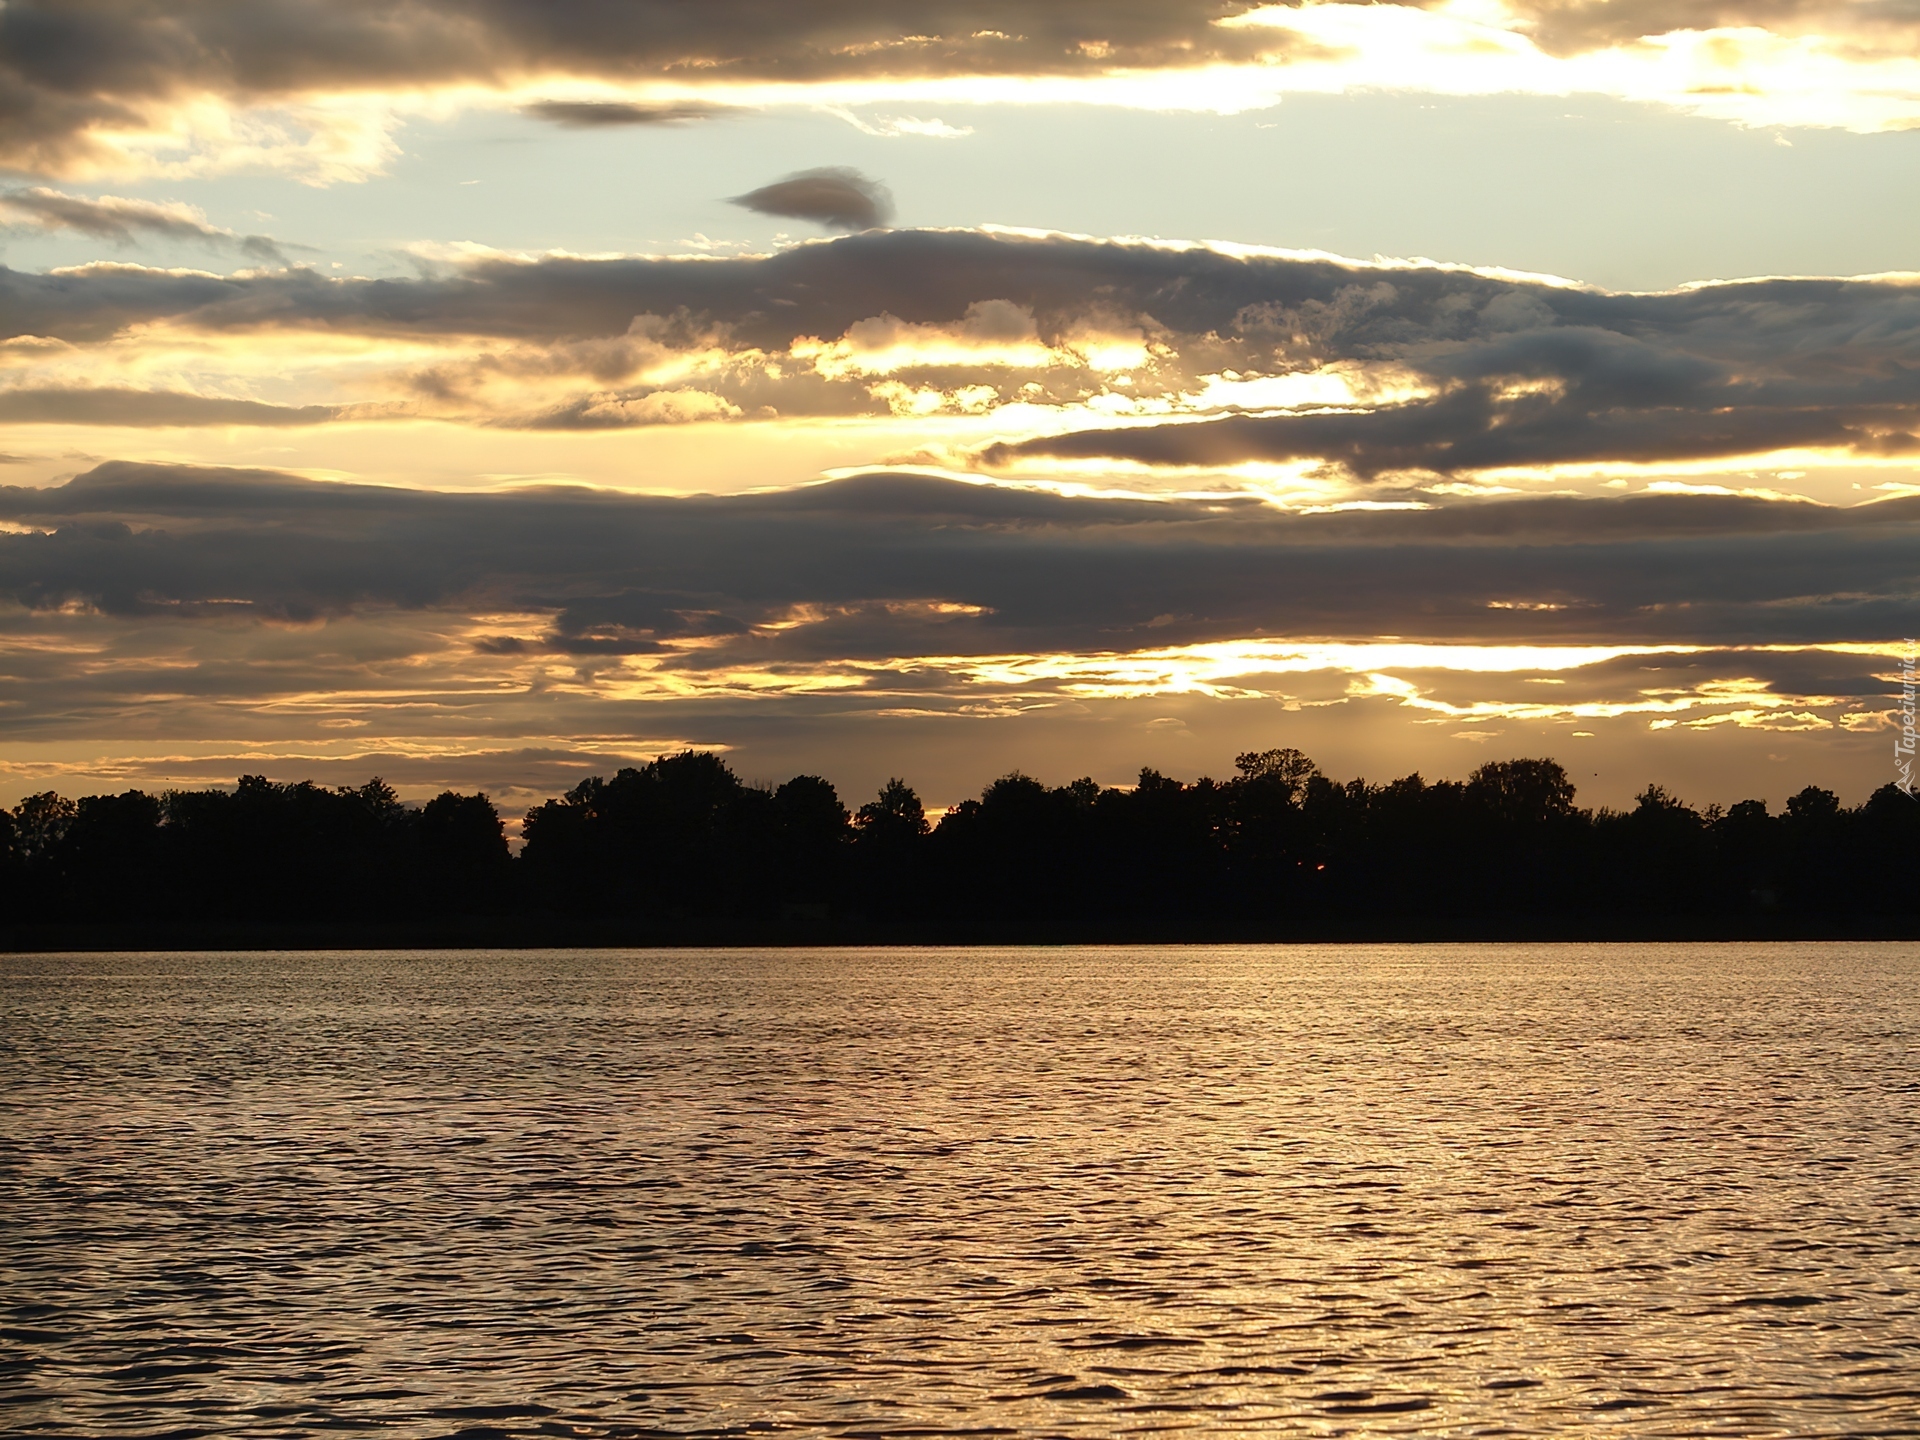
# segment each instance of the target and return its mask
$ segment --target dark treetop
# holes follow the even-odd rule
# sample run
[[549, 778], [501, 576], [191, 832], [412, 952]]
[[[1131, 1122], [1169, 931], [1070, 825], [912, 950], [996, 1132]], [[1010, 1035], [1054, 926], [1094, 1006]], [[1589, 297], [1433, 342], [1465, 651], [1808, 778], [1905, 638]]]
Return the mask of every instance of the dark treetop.
[[1565, 770], [1545, 758], [1486, 763], [1464, 782], [1329, 780], [1298, 750], [1242, 754], [1234, 778], [1184, 783], [1145, 769], [1132, 789], [1103, 788], [1087, 778], [1053, 789], [1016, 771], [930, 825], [913, 790], [897, 778], [851, 815], [827, 780], [804, 774], [774, 788], [743, 783], [718, 755], [689, 751], [583, 783], [526, 813], [522, 854], [513, 857], [490, 799], [446, 793], [415, 809], [379, 780], [348, 790], [243, 777], [235, 789], [66, 798], [41, 793], [0, 814], [0, 895], [6, 943], [258, 943], [263, 936], [354, 941], [408, 938], [496, 943], [627, 943], [713, 939], [1182, 939], [1464, 935], [1920, 934], [1920, 803], [1889, 785], [1852, 810], [1810, 786], [1775, 816], [1759, 800], [1699, 811], [1652, 785], [1629, 812], [1579, 810]]

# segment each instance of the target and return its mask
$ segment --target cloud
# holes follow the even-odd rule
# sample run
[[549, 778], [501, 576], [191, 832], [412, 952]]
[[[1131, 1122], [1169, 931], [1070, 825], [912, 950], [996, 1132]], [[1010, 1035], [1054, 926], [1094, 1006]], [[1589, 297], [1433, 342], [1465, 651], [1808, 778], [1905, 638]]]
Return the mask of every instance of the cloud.
[[511, 428], [534, 430], [600, 430], [664, 424], [682, 424], [740, 417], [741, 407], [707, 390], [685, 388], [628, 393], [596, 393], [545, 411], [510, 418], [499, 422]]
[[761, 214], [814, 221], [828, 227], [849, 230], [867, 230], [885, 225], [893, 215], [893, 202], [888, 188], [848, 167], [827, 167], [800, 172], [737, 197], [728, 202]]
[[[1426, 397], [1354, 412], [1231, 417], [1194, 423], [1089, 431], [995, 447], [990, 456], [1002, 462], [1022, 456], [1122, 459], [1148, 464], [1223, 467], [1252, 461], [1319, 460], [1340, 466], [1365, 481], [1389, 473], [1445, 476], [1510, 469], [1618, 463], [1675, 464], [1811, 449], [1890, 457], [1920, 452], [1920, 376], [1900, 362], [1886, 363], [1884, 343], [1768, 357], [1760, 347], [1781, 337], [1768, 326], [1710, 337], [1674, 325], [1663, 333], [1643, 323], [1620, 329], [1561, 323], [1550, 313], [1547, 324], [1517, 333], [1426, 335], [1391, 347], [1400, 365], [1431, 387]], [[1899, 351], [1919, 354], [1911, 286], [1890, 292], [1890, 312], [1905, 312]], [[1337, 341], [1320, 352], [1341, 355]]]
[[973, 127], [951, 125], [937, 118], [921, 118], [909, 116], [875, 116], [871, 122], [847, 107], [829, 106], [827, 111], [862, 133], [879, 138], [915, 137], [933, 139], [959, 139], [974, 133]]
[[0, 224], [15, 229], [29, 228], [47, 232], [66, 229], [121, 245], [133, 245], [143, 236], [192, 241], [265, 263], [284, 265], [289, 263], [282, 244], [265, 235], [243, 235], [209, 224], [194, 207], [109, 196], [90, 199], [43, 187], [22, 187], [0, 192]]
[[1014, 764], [1123, 781], [1142, 762], [1191, 774], [1276, 737], [1344, 767], [1450, 774], [1452, 734], [1507, 736], [1518, 753], [1555, 753], [1575, 726], [1630, 764], [1613, 800], [1646, 781], [1650, 736], [1711, 738], [1711, 749], [1660, 750], [1693, 781], [1750, 794], [1762, 744], [1819, 746], [1793, 778], [1872, 788], [1903, 641], [1920, 621], [1920, 498], [1848, 510], [1720, 494], [1488, 500], [1428, 511], [1286, 514], [1249, 500], [1076, 498], [1030, 489], [883, 472], [765, 494], [674, 499], [565, 488], [447, 494], [312, 481], [280, 473], [111, 462], [48, 490], [0, 486], [0, 729], [9, 739], [0, 785], [96, 787], [259, 770], [335, 775], [351, 763], [432, 783], [556, 790], [629, 754], [690, 744], [738, 744], [748, 774], [830, 773], [861, 788], [902, 772], [945, 801]]
[[[270, 6], [112, 3], [84, 8], [17, 0], [0, 10], [0, 86], [10, 98], [0, 118], [0, 164], [49, 175], [133, 163], [131, 141], [190, 124], [193, 104], [210, 99], [225, 107], [276, 106], [296, 115], [315, 96], [401, 96], [441, 88], [498, 87], [565, 78], [604, 85], [661, 85], [712, 90], [743, 85], [811, 85], [849, 79], [1035, 74], [1098, 75], [1110, 70], [1244, 58], [1281, 42], [1215, 28], [1213, 19], [1245, 6], [1213, 0], [1131, 0], [1036, 9], [1014, 0], [936, 0], [907, 12], [883, 0], [847, 0], [770, 9], [751, 0], [714, 0], [692, 8], [659, 2], [580, 8], [527, 0], [423, 0], [401, 7], [286, 0]], [[702, 96], [608, 97], [641, 106], [674, 106]], [[301, 164], [296, 143], [286, 159]]]
[[[417, 0], [402, 7], [301, 0], [252, 5], [173, 0], [67, 5], [53, 0], [12, 0], [0, 14], [0, 165], [40, 175], [215, 172], [240, 166], [279, 166], [318, 184], [366, 177], [398, 153], [391, 135], [408, 114], [446, 103], [629, 107], [663, 114], [698, 104], [802, 103], [831, 106], [940, 99], [1091, 100], [1156, 108], [1233, 110], [1273, 104], [1289, 91], [1381, 88], [1468, 93], [1601, 93], [1685, 108], [1750, 124], [1823, 124], [1870, 130], [1914, 125], [1920, 23], [1901, 5], [1780, 0], [1599, 5], [1546, 0], [1494, 8], [1416, 4], [1251, 5], [1245, 0], [1116, 0], [1034, 6], [1022, 0], [932, 0], [904, 9], [889, 0], [832, 0], [770, 8], [753, 0], [709, 0], [694, 8], [658, 0], [619, 6], [554, 5], [541, 0]], [[612, 120], [576, 108], [549, 113], [564, 124]]]
[[0, 269], [0, 360], [20, 393], [78, 389], [104, 360], [193, 376], [199, 394], [273, 393], [290, 410], [353, 406], [357, 416], [410, 415], [526, 429], [601, 429], [690, 422], [765, 423], [812, 415], [977, 417], [981, 464], [1113, 476], [1117, 470], [1280, 466], [1314, 486], [1429, 486], [1508, 475], [1606, 474], [1816, 454], [1891, 465], [1920, 451], [1920, 283], [1906, 276], [1709, 283], [1658, 294], [1617, 293], [1500, 271], [1192, 244], [1094, 241], [1055, 235], [920, 230], [867, 232], [754, 257], [471, 257], [415, 279], [332, 279], [307, 270], [225, 276], [106, 263], [38, 275]]
[[39, 533], [0, 535], [0, 590], [35, 610], [74, 605], [131, 617], [205, 609], [304, 620], [393, 605], [547, 617], [526, 637], [543, 645], [594, 640], [676, 646], [687, 665], [746, 655], [813, 661], [929, 654], [1078, 652], [1290, 635], [1600, 643], [1809, 643], [1907, 634], [1920, 611], [1920, 498], [1849, 509], [1730, 496], [1659, 495], [1588, 501], [1551, 497], [1479, 502], [1430, 511], [1287, 514], [1249, 500], [1094, 499], [906, 474], [874, 473], [800, 489], [730, 497], [663, 498], [574, 489], [452, 494], [313, 482], [279, 474], [110, 462], [51, 490], [0, 487], [0, 518]]
[[1880, 5], [1872, 0], [1706, 0], [1614, 0], [1598, 5], [1579, 0], [1521, 0], [1508, 7], [1512, 16], [1554, 54], [1573, 54], [1653, 36], [1679, 32], [1757, 29], [1784, 36], [1848, 35], [1910, 52], [1920, 34], [1920, 18], [1909, 7]]
[[304, 426], [325, 423], [339, 418], [339, 407], [313, 405], [297, 407], [273, 405], [250, 400], [105, 386], [88, 387], [0, 389], [0, 423], [157, 427], [216, 426]]
[[668, 102], [653, 104], [613, 101], [565, 101], [548, 100], [533, 102], [521, 107], [523, 114], [570, 128], [586, 129], [675, 124], [708, 119], [729, 113], [729, 107], [694, 101]]

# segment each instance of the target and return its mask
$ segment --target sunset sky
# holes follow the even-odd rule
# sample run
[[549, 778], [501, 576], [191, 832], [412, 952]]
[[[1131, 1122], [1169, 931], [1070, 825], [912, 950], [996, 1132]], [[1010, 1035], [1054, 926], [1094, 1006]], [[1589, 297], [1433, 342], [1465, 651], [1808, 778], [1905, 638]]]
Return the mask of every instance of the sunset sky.
[[0, 22], [0, 796], [384, 774], [407, 797], [483, 787], [511, 814], [590, 775], [688, 746], [721, 748], [746, 779], [824, 773], [855, 804], [896, 773], [945, 806], [1016, 765], [1050, 783], [1229, 773], [1237, 750], [1295, 745], [1334, 775], [1461, 777], [1488, 758], [1552, 755], [1588, 804], [1624, 805], [1651, 780], [1703, 805], [1827, 784], [1851, 804], [1894, 778], [1890, 713], [1920, 600], [1920, 15], [1903, 0], [1576, 0], [1254, 7], [1214, 0], [626, 0], [6, 0]]

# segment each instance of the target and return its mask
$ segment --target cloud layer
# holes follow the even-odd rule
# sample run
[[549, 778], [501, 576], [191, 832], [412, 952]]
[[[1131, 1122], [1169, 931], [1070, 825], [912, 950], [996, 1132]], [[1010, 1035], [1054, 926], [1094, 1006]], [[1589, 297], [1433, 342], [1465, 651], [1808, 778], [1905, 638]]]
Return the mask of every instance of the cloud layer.
[[605, 124], [626, 108], [624, 122], [692, 117], [699, 103], [827, 103], [930, 94], [965, 99], [1082, 98], [1163, 107], [1231, 110], [1272, 103], [1289, 89], [1434, 88], [1460, 93], [1591, 91], [1685, 106], [1743, 121], [1892, 128], [1920, 122], [1913, 82], [1920, 26], [1906, 6], [1776, 0], [1618, 5], [1516, 0], [1500, 7], [1322, 4], [1253, 6], [1239, 0], [939, 0], [905, 9], [882, 0], [828, 0], [772, 8], [749, 0], [557, 6], [537, 0], [418, 0], [399, 7], [360, 0], [107, 0], [90, 4], [16, 0], [0, 12], [0, 165], [47, 175], [276, 164], [318, 181], [360, 178], [392, 159], [394, 116], [434, 95], [538, 106], [560, 123]]
[[149, 236], [193, 242], [262, 263], [285, 266], [289, 258], [280, 243], [265, 235], [243, 235], [209, 224], [194, 207], [110, 196], [88, 199], [45, 187], [20, 187], [0, 192], [0, 228], [22, 231], [71, 231], [125, 247]]
[[1898, 639], [1920, 622], [1920, 496], [1850, 509], [1734, 496], [1643, 495], [1601, 500], [1546, 497], [1485, 501], [1434, 510], [1287, 514], [1249, 499], [1084, 498], [920, 475], [878, 473], [763, 495], [675, 498], [567, 488], [456, 495], [310, 481], [272, 473], [110, 463], [49, 491], [0, 486], [0, 516], [25, 532], [0, 536], [0, 587], [35, 612], [75, 606], [130, 618], [220, 608], [302, 623], [372, 607], [490, 609], [550, 617], [521, 644], [558, 650], [604, 641], [652, 654], [687, 641], [703, 654], [738, 643], [803, 659], [1108, 650], [1267, 636], [1365, 640], [1386, 632], [1425, 642], [1766, 644]]
[[[786, 677], [779, 685], [899, 683], [913, 666], [961, 677], [1012, 657], [1112, 656], [1225, 645], [1372, 644], [1384, 633], [1418, 646], [1731, 647], [1889, 643], [1920, 625], [1920, 499], [1854, 509], [1709, 496], [1504, 500], [1435, 511], [1286, 515], [1251, 501], [1093, 499], [911, 475], [877, 474], [761, 496], [674, 499], [572, 489], [457, 496], [315, 482], [264, 472], [195, 470], [114, 462], [49, 491], [0, 488], [0, 588], [32, 627], [82, 615], [209, 624], [338, 625], [396, 612], [429, 612], [464, 635], [462, 650], [521, 666], [611, 664], [623, 684], [669, 693], [741, 672]], [[15, 723], [43, 724], [49, 709], [31, 706]]]
[[964, 231], [894, 231], [801, 245], [769, 257], [677, 259], [473, 256], [415, 280], [330, 279], [305, 269], [229, 276], [105, 264], [38, 275], [0, 269], [0, 409], [15, 420], [70, 420], [84, 410], [103, 424], [310, 425], [328, 420], [427, 419], [526, 429], [597, 430], [698, 422], [768, 424], [830, 416], [963, 419], [982, 440], [942, 461], [1103, 479], [1149, 470], [1263, 474], [1267, 494], [1312, 497], [1395, 489], [1433, 499], [1464, 483], [1689, 472], [1703, 466], [1826, 459], [1903, 466], [1920, 450], [1920, 286], [1912, 277], [1754, 280], [1628, 295], [1502, 272], [1214, 247]]
[[[692, 7], [655, 0], [620, 6], [560, 6], [533, 0], [422, 0], [400, 7], [357, 0], [173, 0], [162, 5], [22, 3], [0, 9], [0, 72], [10, 99], [0, 113], [0, 163], [51, 174], [115, 162], [112, 136], [168, 127], [178, 106], [208, 95], [231, 107], [301, 101], [319, 94], [373, 94], [458, 86], [507, 87], [553, 77], [619, 83], [662, 79], [709, 86], [740, 81], [814, 82], [865, 77], [1072, 74], [1246, 57], [1262, 48], [1258, 37], [1213, 27], [1212, 20], [1245, 7], [1217, 0], [1128, 0], [1034, 6], [1009, 0], [952, 0], [914, 7], [910, 15], [881, 0], [844, 0], [771, 8], [745, 0], [715, 0]], [[562, 110], [549, 118], [578, 121], [584, 112]]]
[[[201, 782], [235, 768], [346, 776], [353, 768], [525, 794], [688, 742], [744, 745], [771, 769], [957, 777], [969, 787], [1013, 764], [1094, 767], [1114, 781], [1192, 736], [1220, 731], [1219, 752], [1274, 736], [1332, 755], [1367, 738], [1370, 771], [1447, 764], [1430, 749], [1506, 741], [1536, 749], [1726, 735], [1711, 754], [1727, 766], [1755, 763], [1750, 746], [1816, 740], [1867, 777], [1877, 765], [1903, 637], [1920, 628], [1920, 498], [1849, 509], [1731, 496], [1534, 497], [1455, 504], [1444, 509], [1287, 514], [1251, 499], [1094, 498], [902, 473], [874, 473], [796, 490], [680, 499], [577, 489], [451, 494], [312, 481], [282, 474], [110, 462], [53, 489], [0, 488], [0, 724], [18, 786], [42, 788], [67, 772], [147, 784]], [[59, 764], [88, 745], [110, 758]]]

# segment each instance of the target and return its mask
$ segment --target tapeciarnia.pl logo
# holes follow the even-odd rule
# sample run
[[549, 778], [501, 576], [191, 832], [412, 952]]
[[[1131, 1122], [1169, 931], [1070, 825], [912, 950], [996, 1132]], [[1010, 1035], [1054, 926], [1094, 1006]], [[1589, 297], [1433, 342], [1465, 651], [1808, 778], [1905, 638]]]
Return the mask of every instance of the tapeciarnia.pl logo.
[[1901, 662], [1902, 697], [1900, 710], [1901, 730], [1893, 750], [1897, 775], [1896, 786], [1910, 797], [1914, 797], [1913, 769], [1916, 747], [1916, 659], [1920, 652], [1913, 638], [1906, 642], [1906, 653]]

